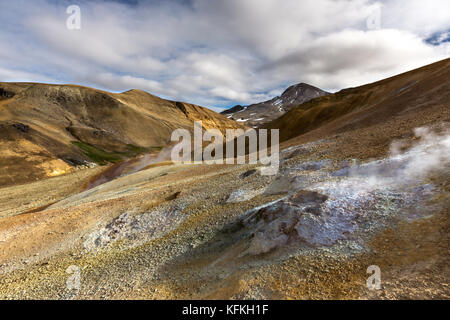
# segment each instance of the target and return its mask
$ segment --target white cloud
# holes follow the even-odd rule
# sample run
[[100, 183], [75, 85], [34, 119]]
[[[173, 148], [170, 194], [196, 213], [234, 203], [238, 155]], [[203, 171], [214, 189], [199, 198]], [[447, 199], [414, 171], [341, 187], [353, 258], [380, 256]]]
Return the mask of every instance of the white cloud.
[[46, 76], [34, 73], [26, 72], [18, 70], [4, 68], [0, 67], [0, 79], [6, 79], [7, 81], [16, 82], [55, 82], [55, 80]]
[[407, 30], [421, 36], [426, 37], [436, 32], [450, 29], [450, 1], [444, 0], [430, 0], [426, 1], [420, 0], [392, 0], [384, 2], [382, 14], [382, 27], [387, 28], [394, 28], [402, 30]]
[[434, 47], [427, 44], [419, 37], [409, 32], [392, 29], [383, 29], [366, 31], [356, 30], [345, 30], [320, 37], [312, 41], [306, 46], [295, 53], [273, 62], [268, 67], [267, 74], [273, 74], [279, 78], [287, 77], [293, 79], [298, 72], [304, 75], [305, 82], [319, 83], [322, 87], [335, 89], [354, 86], [378, 80], [385, 77], [413, 69], [446, 57], [444, 45], [440, 47]]
[[[102, 1], [81, 1], [82, 29], [78, 31], [67, 30], [65, 6], [44, 0], [31, 1], [18, 0], [4, 5], [5, 9], [0, 12], [0, 39], [2, 46], [0, 53], [0, 81], [44, 79], [89, 85], [116, 91], [138, 88], [158, 95], [208, 106], [256, 102], [270, 98], [292, 83], [307, 82], [325, 89], [335, 90], [381, 79], [449, 56], [448, 42], [434, 47], [423, 40], [436, 32], [450, 30], [450, 2], [446, 0], [403, 0], [381, 1], [359, 0], [229, 0], [223, 1], [193, 0], [190, 5], [172, 1], [143, 2], [133, 5]], [[366, 21], [375, 8], [381, 6], [381, 30], [367, 30]]]
[[88, 76], [85, 80], [89, 82], [96, 83], [105, 88], [110, 88], [110, 90], [119, 91], [125, 91], [130, 89], [139, 88], [152, 92], [157, 92], [162, 90], [161, 86], [159, 82], [137, 77], [130, 76], [128, 75], [118, 76], [111, 73], [101, 73]]

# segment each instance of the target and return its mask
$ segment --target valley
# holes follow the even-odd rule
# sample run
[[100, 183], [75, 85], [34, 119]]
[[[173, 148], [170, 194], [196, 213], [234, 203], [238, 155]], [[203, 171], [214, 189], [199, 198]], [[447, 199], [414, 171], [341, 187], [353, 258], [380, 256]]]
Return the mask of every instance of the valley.
[[[164, 100], [138, 90], [117, 94], [73, 86], [2, 83], [0, 105], [1, 145], [0, 230], [0, 299], [446, 299], [450, 298], [449, 178], [450, 154], [450, 58], [381, 81], [324, 95], [290, 106], [286, 113], [263, 124], [263, 128], [280, 130], [280, 167], [276, 175], [262, 175], [260, 164], [186, 164], [170, 161], [168, 142], [174, 128], [191, 128], [194, 121], [201, 120], [205, 128], [246, 128], [243, 123], [198, 106]], [[382, 276], [381, 290], [370, 290], [366, 285], [368, 266], [379, 266]], [[79, 270], [80, 288], [68, 288], [67, 282], [73, 270]], [[56, 169], [66, 172], [49, 177]]]

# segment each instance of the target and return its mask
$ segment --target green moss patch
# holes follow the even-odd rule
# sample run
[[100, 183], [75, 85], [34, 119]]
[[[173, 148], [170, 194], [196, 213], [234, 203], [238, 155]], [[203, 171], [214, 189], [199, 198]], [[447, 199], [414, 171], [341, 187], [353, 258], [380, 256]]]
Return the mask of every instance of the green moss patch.
[[144, 153], [155, 151], [159, 151], [164, 147], [158, 146], [146, 148], [129, 144], [127, 146], [127, 151], [123, 152], [115, 151], [110, 152], [102, 149], [93, 145], [80, 141], [72, 141], [72, 144], [80, 148], [85, 155], [90, 159], [96, 163], [100, 165], [105, 165], [108, 163], [114, 163], [119, 162], [127, 158], [133, 157], [138, 155]]
[[79, 141], [72, 141], [72, 143], [81, 149], [85, 155], [93, 161], [100, 165], [104, 165], [108, 163], [114, 163], [123, 160], [125, 154], [118, 152], [108, 152], [101, 149], [92, 145]]

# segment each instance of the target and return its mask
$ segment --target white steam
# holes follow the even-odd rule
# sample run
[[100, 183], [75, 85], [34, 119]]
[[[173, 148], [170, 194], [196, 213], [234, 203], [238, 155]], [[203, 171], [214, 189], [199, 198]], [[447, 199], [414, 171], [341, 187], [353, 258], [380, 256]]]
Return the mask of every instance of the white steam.
[[450, 165], [450, 132], [447, 130], [440, 134], [433, 133], [429, 128], [421, 127], [414, 130], [416, 141], [411, 148], [406, 151], [402, 151], [402, 147], [406, 146], [404, 141], [396, 141], [391, 144], [390, 155], [385, 159], [371, 162], [358, 166], [353, 166], [350, 170], [350, 177], [366, 177], [368, 186], [376, 187], [381, 184], [389, 183], [399, 185], [410, 184], [423, 179], [429, 174], [435, 171], [443, 170]]

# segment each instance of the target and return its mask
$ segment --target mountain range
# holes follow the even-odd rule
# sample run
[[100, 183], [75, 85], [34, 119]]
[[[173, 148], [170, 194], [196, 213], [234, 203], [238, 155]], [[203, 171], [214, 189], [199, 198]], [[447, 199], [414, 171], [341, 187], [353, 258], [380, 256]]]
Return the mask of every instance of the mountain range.
[[247, 106], [238, 105], [223, 111], [221, 113], [229, 118], [237, 121], [251, 127], [259, 127], [281, 116], [294, 107], [315, 98], [330, 94], [318, 88], [305, 83], [300, 83], [289, 87], [281, 94], [281, 95], [266, 101], [252, 104]]
[[166, 100], [140, 90], [131, 90], [121, 93], [113, 93], [75, 85], [59, 85], [32, 83], [0, 83], [0, 185], [22, 183], [68, 172], [75, 166], [95, 162], [101, 164], [120, 161], [125, 158], [164, 147], [169, 143], [172, 131], [178, 128], [193, 129], [193, 121], [201, 120], [205, 129], [212, 128], [224, 129], [242, 127], [242, 125], [206, 108], [187, 103]]

